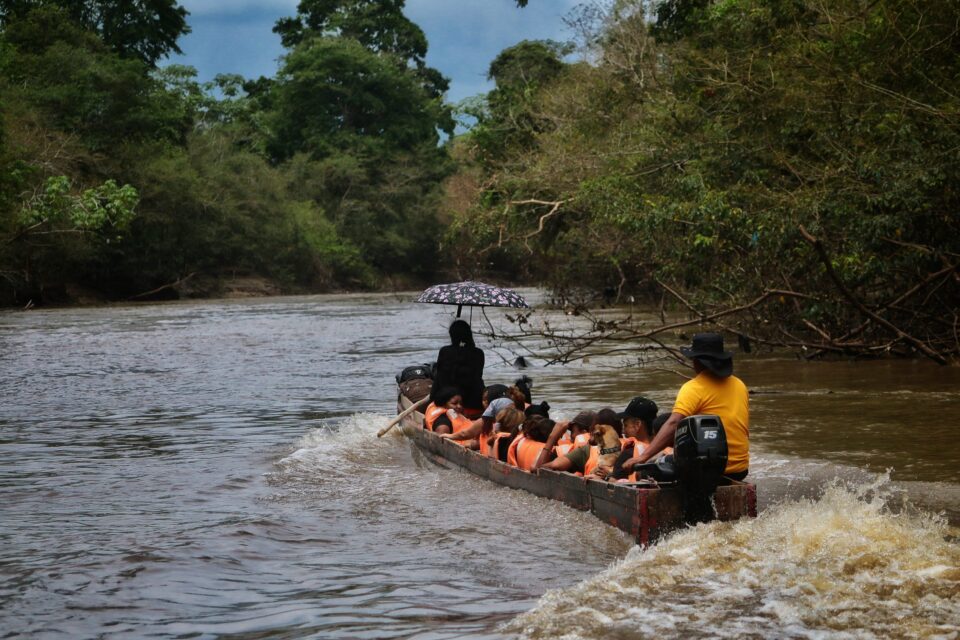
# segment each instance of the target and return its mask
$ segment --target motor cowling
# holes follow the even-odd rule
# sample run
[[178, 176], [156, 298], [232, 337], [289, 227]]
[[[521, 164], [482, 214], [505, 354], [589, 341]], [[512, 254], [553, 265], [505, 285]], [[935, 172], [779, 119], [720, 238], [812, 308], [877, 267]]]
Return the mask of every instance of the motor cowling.
[[725, 431], [720, 417], [715, 415], [695, 415], [683, 419], [676, 428], [674, 446], [674, 464], [676, 468], [677, 478], [684, 493], [686, 520], [690, 523], [707, 521], [713, 519], [712, 497], [718, 485], [722, 480], [727, 463], [728, 451]]

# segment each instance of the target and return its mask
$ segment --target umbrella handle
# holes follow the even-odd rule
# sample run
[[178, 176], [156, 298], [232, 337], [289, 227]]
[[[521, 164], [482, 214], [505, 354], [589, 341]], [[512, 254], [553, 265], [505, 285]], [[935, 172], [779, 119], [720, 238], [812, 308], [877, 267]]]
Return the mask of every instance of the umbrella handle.
[[457, 318], [459, 318], [461, 317], [462, 309], [462, 304], [458, 304], [457, 311]]

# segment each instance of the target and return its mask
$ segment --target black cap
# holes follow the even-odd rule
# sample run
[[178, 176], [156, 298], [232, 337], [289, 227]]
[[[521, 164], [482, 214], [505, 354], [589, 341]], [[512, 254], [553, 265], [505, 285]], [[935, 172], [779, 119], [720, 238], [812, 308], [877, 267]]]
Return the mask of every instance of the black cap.
[[658, 408], [655, 402], [647, 398], [641, 396], [637, 396], [632, 399], [624, 411], [617, 415], [620, 418], [638, 418], [644, 421], [646, 425], [650, 426], [657, 415]]

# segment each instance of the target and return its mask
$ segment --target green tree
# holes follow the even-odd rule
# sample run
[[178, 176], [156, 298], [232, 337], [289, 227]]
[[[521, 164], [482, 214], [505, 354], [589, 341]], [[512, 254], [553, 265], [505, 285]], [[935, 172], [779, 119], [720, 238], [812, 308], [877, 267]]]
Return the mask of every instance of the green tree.
[[76, 25], [61, 8], [45, 7], [30, 12], [22, 18], [8, 24], [2, 33], [2, 40], [12, 51], [5, 59], [0, 73], [9, 79], [11, 91], [42, 112], [60, 129], [81, 135], [96, 150], [128, 141], [156, 138], [180, 141], [191, 125], [191, 114], [184, 109], [185, 104], [148, 74], [149, 69], [139, 60], [122, 58], [108, 49], [96, 35]]
[[437, 146], [439, 129], [452, 133], [452, 121], [446, 107], [427, 93], [416, 77], [396, 65], [391, 58], [376, 54], [354, 40], [342, 38], [312, 38], [302, 43], [285, 58], [273, 96], [275, 141], [272, 149], [276, 158], [284, 159], [303, 151], [320, 158], [345, 149], [372, 158], [385, 155], [395, 150], [410, 151], [422, 145]]
[[23, 18], [37, 8], [56, 6], [61, 8], [72, 22], [84, 29], [94, 32], [114, 51], [124, 57], [136, 58], [150, 66], [171, 53], [182, 53], [176, 42], [180, 36], [189, 33], [190, 29], [186, 21], [188, 12], [174, 0], [0, 0], [0, 29]]

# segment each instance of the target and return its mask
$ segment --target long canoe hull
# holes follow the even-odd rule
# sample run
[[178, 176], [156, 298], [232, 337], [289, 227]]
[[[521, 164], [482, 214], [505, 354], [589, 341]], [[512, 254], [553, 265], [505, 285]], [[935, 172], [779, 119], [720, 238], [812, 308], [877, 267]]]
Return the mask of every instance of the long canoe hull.
[[[674, 487], [643, 488], [639, 486], [586, 479], [571, 474], [546, 470], [530, 473], [448, 441], [422, 428], [424, 414], [415, 411], [404, 418], [400, 426], [417, 447], [442, 466], [455, 466], [500, 485], [524, 490], [535, 495], [560, 501], [579, 510], [589, 511], [601, 520], [626, 532], [639, 544], [648, 545], [670, 532], [685, 526], [681, 491]], [[756, 487], [752, 484], [725, 479], [725, 483], [717, 488], [713, 499], [718, 520], [727, 521], [756, 516]], [[402, 394], [398, 396], [398, 411], [408, 408], [413, 403]]]

